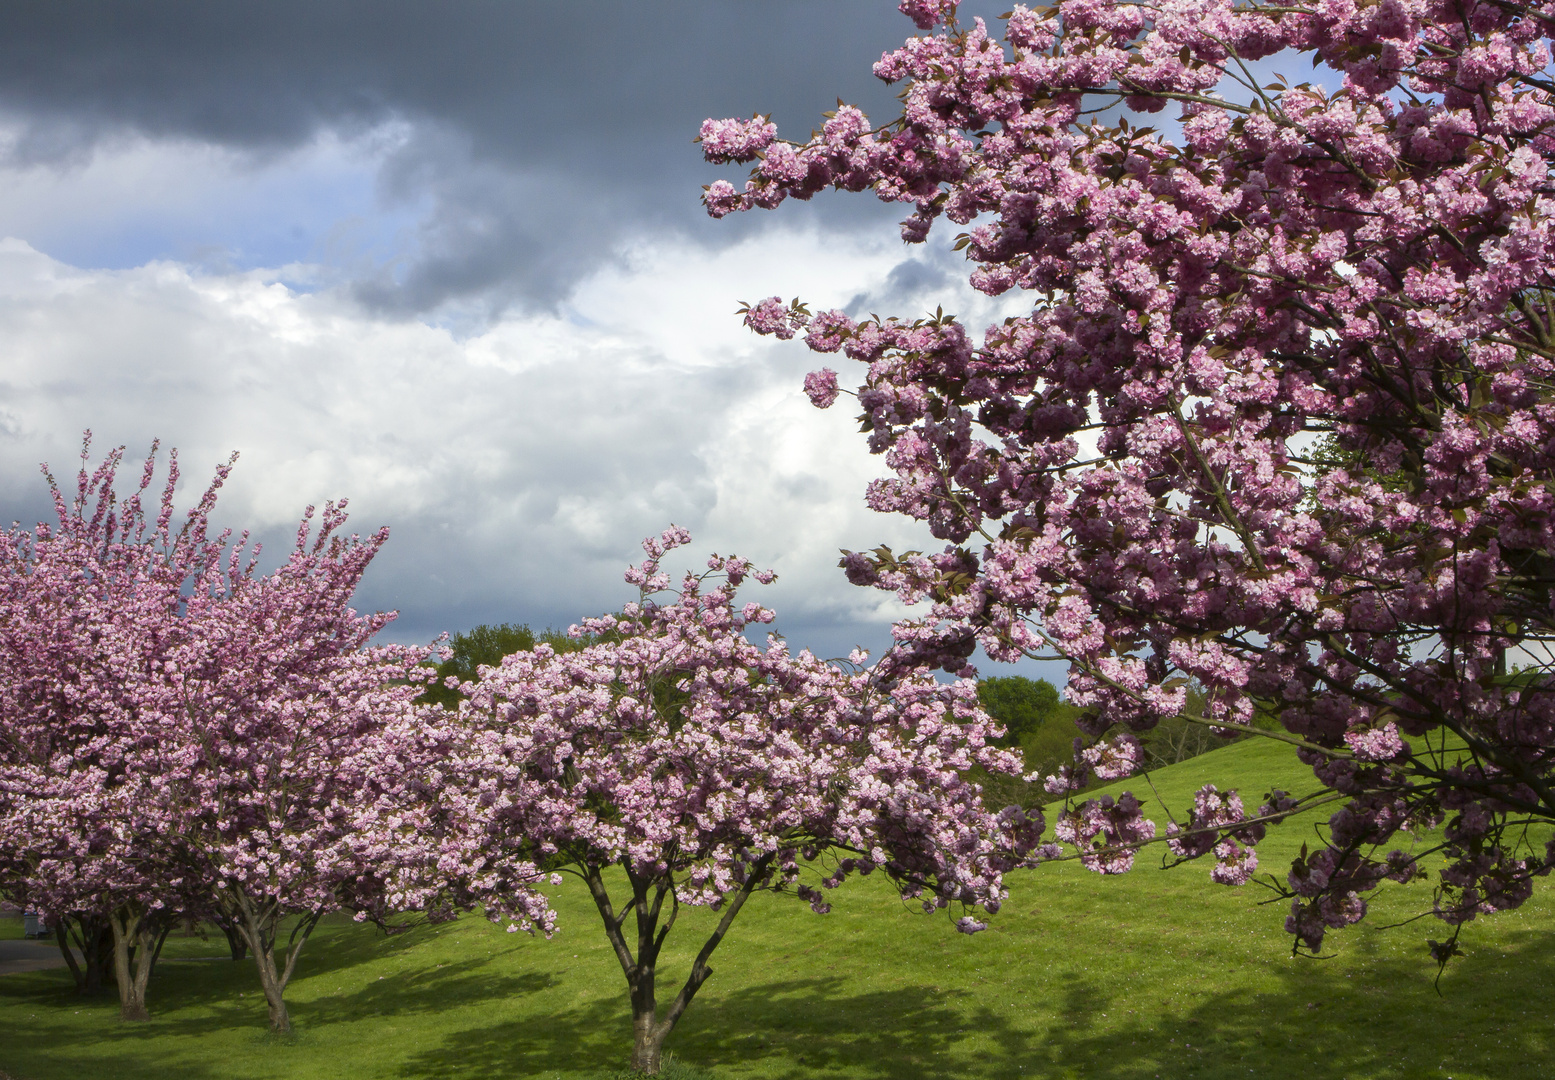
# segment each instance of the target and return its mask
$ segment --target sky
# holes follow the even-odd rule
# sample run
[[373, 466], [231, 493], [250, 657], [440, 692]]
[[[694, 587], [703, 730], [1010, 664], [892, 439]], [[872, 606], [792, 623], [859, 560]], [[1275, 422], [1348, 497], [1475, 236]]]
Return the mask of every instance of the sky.
[[0, 496], [5, 517], [31, 524], [49, 512], [40, 462], [69, 474], [88, 428], [97, 454], [121, 443], [139, 460], [154, 439], [179, 450], [188, 500], [234, 449], [241, 459], [219, 502], [218, 520], [284, 549], [305, 506], [348, 496], [355, 530], [391, 527], [391, 539], [357, 593], [362, 610], [399, 610], [390, 638], [411, 642], [504, 620], [558, 628], [633, 598], [620, 576], [644, 536], [676, 523], [693, 532], [693, 552], [739, 553], [780, 575], [759, 593], [789, 640], [826, 656], [883, 646], [905, 609], [890, 596], [848, 585], [836, 566], [839, 548], [938, 546], [919, 526], [865, 508], [864, 486], [882, 471], [845, 408], [815, 411], [801, 393], [804, 373], [824, 363], [799, 344], [755, 338], [733, 313], [740, 302], [799, 295], [816, 307], [917, 317], [941, 304], [977, 328], [1006, 313], [966, 288], [964, 263], [941, 242], [905, 248], [893, 224], [902, 211], [853, 194], [712, 222], [699, 207], [701, 186], [736, 173], [705, 164], [692, 140], [703, 118], [770, 113], [785, 135], [802, 138], [840, 98], [889, 119], [895, 92], [870, 76], [871, 63], [915, 30], [889, 0], [597, 0], [593, 3], [164, 0], [96, 5], [0, 3]]

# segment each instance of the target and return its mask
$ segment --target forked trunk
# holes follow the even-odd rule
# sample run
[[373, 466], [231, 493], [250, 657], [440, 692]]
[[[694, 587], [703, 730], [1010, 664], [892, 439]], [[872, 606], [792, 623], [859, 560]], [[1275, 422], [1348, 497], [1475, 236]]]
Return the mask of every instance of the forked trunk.
[[[73, 977], [78, 993], [85, 993], [88, 983], [86, 974], [76, 960], [75, 953], [71, 946], [64, 918], [59, 918], [54, 924], [56, 939], [63, 957]], [[91, 964], [88, 960], [88, 971]]]
[[138, 907], [125, 906], [108, 916], [113, 935], [114, 969], [121, 1002], [121, 1019], [128, 1021], [145, 1021], [150, 1019], [146, 1003], [146, 995], [151, 971], [155, 958], [155, 931], [144, 911]]
[[263, 949], [252, 949], [256, 962], [261, 985], [267, 1002], [269, 1027], [272, 1032], [288, 1033], [292, 1030], [284, 995], [285, 984], [275, 963], [274, 946]]
[[[626, 910], [617, 916], [598, 867], [585, 867], [584, 876], [604, 922], [606, 932], [626, 976], [633, 1013], [633, 1071], [656, 1076], [662, 1069], [664, 1043], [700, 988], [713, 972], [707, 963], [749, 895], [765, 880], [770, 856], [753, 863], [742, 887], [725, 901], [721, 920], [695, 959], [684, 985], [661, 1017], [656, 1003], [656, 960], [679, 912], [671, 880], [640, 877], [626, 867], [634, 897]], [[628, 915], [635, 909], [638, 935], [635, 957], [621, 929]], [[662, 927], [659, 922], [666, 896], [671, 900], [671, 910]]]
[[323, 913], [322, 909], [305, 915], [294, 929], [284, 947], [278, 949], [277, 937], [282, 916], [279, 907], [273, 903], [257, 902], [242, 894], [230, 898], [236, 910], [229, 913], [254, 959], [268, 1009], [270, 1031], [282, 1034], [291, 1033], [292, 1027], [284, 997], [284, 991], [293, 973], [300, 951]]

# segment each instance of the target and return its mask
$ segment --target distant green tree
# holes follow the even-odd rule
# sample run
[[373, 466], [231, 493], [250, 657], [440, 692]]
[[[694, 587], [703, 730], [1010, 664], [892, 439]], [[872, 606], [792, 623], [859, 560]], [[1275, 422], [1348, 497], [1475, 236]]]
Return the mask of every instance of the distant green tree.
[[451, 655], [436, 666], [438, 680], [419, 700], [425, 703], [442, 704], [445, 708], [456, 709], [463, 696], [457, 690], [446, 685], [448, 677], [455, 677], [460, 683], [476, 680], [480, 666], [498, 666], [505, 657], [515, 653], [531, 651], [538, 644], [547, 644], [559, 653], [580, 650], [594, 639], [573, 639], [564, 631], [549, 629], [537, 634], [526, 624], [503, 623], [495, 625], [483, 624], [452, 637], [449, 643]]
[[[1052, 774], [1073, 759], [1073, 740], [1082, 734], [1073, 721], [1080, 710], [1060, 700], [1058, 689], [1045, 679], [1034, 680], [1020, 676], [981, 677], [978, 683], [979, 701], [983, 708], [1006, 728], [1007, 733], [1000, 744], [1020, 748], [1028, 773]], [[1027, 807], [1041, 805], [1051, 799], [1039, 783], [1029, 783], [1018, 778], [979, 773], [977, 778], [984, 788], [985, 806], [996, 807], [1015, 804]]]
[[1020, 676], [999, 676], [979, 679], [978, 696], [983, 709], [1007, 729], [1002, 745], [1013, 746], [1021, 743], [1025, 735], [1036, 732], [1060, 706], [1058, 689], [1048, 680], [1034, 680]]

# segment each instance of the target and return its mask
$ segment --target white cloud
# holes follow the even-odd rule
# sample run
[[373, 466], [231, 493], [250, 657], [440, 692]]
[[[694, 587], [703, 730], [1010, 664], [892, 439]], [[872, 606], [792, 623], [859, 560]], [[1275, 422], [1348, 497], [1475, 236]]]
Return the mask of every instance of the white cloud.
[[265, 273], [203, 274], [169, 262], [116, 271], [74, 269], [12, 239], [0, 244], [0, 488], [8, 517], [34, 518], [45, 511], [38, 461], [69, 471], [82, 428], [94, 428], [98, 449], [127, 442], [133, 456], [155, 436], [180, 449], [187, 490], [202, 487], [211, 466], [236, 448], [243, 456], [222, 500], [220, 518], [284, 544], [304, 504], [347, 495], [360, 530], [388, 523], [396, 534], [363, 587], [364, 606], [401, 608], [404, 638], [505, 618], [554, 625], [627, 599], [619, 574], [642, 536], [675, 521], [693, 530], [697, 551], [738, 552], [778, 570], [781, 582], [763, 594], [795, 640], [835, 653], [861, 641], [879, 645], [897, 606], [886, 596], [848, 586], [835, 566], [838, 547], [934, 543], [910, 523], [875, 515], [862, 505], [863, 488], [878, 470], [844, 405], [820, 413], [801, 394], [802, 373], [822, 363], [797, 342], [777, 343], [751, 335], [733, 314], [737, 301], [800, 292], [823, 308], [882, 291], [905, 256], [899, 246], [778, 232], [716, 253], [673, 242], [642, 242], [580, 284], [557, 314], [509, 317], [468, 339], [426, 323], [375, 318], [331, 291], [297, 294]]

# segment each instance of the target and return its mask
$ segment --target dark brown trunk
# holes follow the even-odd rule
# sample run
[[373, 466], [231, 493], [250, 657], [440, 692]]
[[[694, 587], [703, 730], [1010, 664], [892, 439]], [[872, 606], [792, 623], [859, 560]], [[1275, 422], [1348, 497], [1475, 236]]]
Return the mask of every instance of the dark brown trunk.
[[78, 993], [84, 993], [87, 985], [86, 974], [76, 960], [74, 951], [71, 946], [64, 918], [55, 921], [54, 929], [59, 948], [66, 963], [73, 977]]
[[155, 969], [166, 941], [172, 931], [174, 925], [172, 921], [167, 921], [156, 935], [149, 967], [149, 974], [155, 974]]
[[63, 957], [72, 974], [78, 993], [85, 995], [99, 992], [107, 980], [112, 977], [113, 961], [112, 932], [106, 920], [98, 916], [76, 914], [60, 917], [55, 923], [55, 934]]
[[211, 919], [223, 933], [229, 945], [231, 959], [235, 962], [241, 961], [246, 958], [248, 950], [247, 944], [238, 926], [226, 915], [219, 915]]
[[113, 978], [114, 951], [112, 930], [106, 919], [92, 924], [91, 939], [93, 943], [88, 962], [89, 967], [87, 993], [100, 992]]

